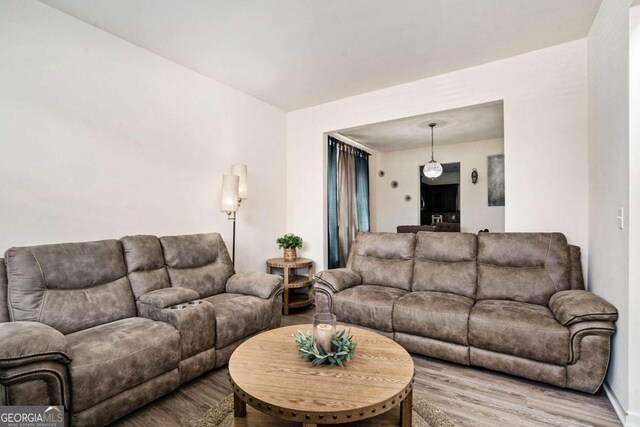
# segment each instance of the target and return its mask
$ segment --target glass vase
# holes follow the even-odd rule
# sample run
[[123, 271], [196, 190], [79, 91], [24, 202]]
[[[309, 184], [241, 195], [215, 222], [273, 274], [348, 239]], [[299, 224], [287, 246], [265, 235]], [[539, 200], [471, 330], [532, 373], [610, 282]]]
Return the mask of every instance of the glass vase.
[[314, 320], [313, 337], [315, 342], [319, 349], [321, 348], [327, 353], [331, 353], [333, 349], [332, 341], [336, 332], [336, 316], [328, 313], [323, 313], [314, 315]]

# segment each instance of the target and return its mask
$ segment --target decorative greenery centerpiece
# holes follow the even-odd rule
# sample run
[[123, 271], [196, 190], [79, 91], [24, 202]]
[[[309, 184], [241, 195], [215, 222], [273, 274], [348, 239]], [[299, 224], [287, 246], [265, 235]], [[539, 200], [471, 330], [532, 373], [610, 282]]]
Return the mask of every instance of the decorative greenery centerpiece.
[[305, 334], [299, 331], [293, 336], [301, 353], [301, 358], [311, 360], [313, 366], [329, 363], [331, 367], [336, 364], [344, 369], [344, 363], [349, 362], [356, 354], [356, 342], [352, 342], [352, 337], [349, 332], [343, 329], [337, 331], [332, 340], [332, 348], [327, 352], [322, 346], [318, 344], [309, 331]]
[[296, 249], [302, 247], [303, 243], [303, 239], [300, 237], [289, 232], [275, 241], [280, 249], [284, 249], [284, 257], [285, 261], [292, 262], [296, 260], [297, 256]]

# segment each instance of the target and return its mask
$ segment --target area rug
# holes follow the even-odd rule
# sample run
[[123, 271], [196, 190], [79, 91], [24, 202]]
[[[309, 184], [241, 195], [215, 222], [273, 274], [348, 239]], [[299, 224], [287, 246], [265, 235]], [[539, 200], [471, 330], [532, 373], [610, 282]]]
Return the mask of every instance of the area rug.
[[[453, 427], [456, 425], [451, 418], [442, 411], [432, 406], [423, 395], [414, 392], [413, 401], [413, 427]], [[227, 427], [231, 426], [233, 419], [233, 394], [230, 394], [208, 410], [200, 420], [196, 423], [194, 427]]]

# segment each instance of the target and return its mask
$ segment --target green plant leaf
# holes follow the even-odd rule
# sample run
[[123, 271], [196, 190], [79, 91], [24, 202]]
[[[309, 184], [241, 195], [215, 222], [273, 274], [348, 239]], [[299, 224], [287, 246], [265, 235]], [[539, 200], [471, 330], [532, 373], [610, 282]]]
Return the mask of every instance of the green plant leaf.
[[303, 240], [302, 238], [291, 233], [289, 233], [275, 240], [281, 250], [283, 247], [284, 249], [295, 248], [301, 248], [303, 244]]
[[350, 361], [356, 355], [355, 348], [357, 343], [351, 341], [351, 337], [348, 331], [344, 330], [338, 330], [332, 341], [334, 351], [327, 352], [322, 346], [316, 343], [310, 331], [303, 333], [299, 331], [292, 335], [297, 344], [301, 359], [312, 361], [312, 366], [316, 366], [327, 363], [331, 366], [337, 365], [343, 368], [345, 363]]

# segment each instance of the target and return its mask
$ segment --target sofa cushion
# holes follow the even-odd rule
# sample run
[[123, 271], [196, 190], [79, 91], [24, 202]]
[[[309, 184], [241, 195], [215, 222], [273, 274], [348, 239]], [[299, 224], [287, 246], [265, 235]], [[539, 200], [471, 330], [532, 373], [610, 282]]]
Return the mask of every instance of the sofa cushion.
[[549, 309], [540, 305], [504, 300], [480, 300], [472, 307], [469, 319], [469, 345], [474, 347], [559, 365], [567, 365], [569, 358], [569, 329], [559, 323]]
[[225, 293], [203, 299], [212, 304], [214, 308], [216, 335], [216, 340], [215, 347], [218, 349], [225, 347], [241, 339], [268, 328], [270, 324], [272, 315], [272, 301], [268, 299], [263, 299], [258, 297], [238, 294]]
[[569, 255], [569, 247], [565, 235], [558, 233], [479, 233], [478, 238], [478, 286], [476, 299], [503, 299], [538, 304], [546, 306], [551, 296], [556, 292], [570, 289], [570, 277], [571, 263]]
[[367, 285], [359, 285], [334, 294], [333, 299], [333, 312], [336, 316], [338, 321], [360, 325], [383, 331], [389, 332], [393, 332], [392, 317], [393, 307], [395, 302], [408, 292], [403, 290], [391, 287]]
[[77, 413], [120, 393], [177, 367], [180, 360], [180, 336], [178, 331], [169, 324], [135, 317], [120, 320], [67, 335], [72, 361], [69, 366], [72, 388], [72, 410]]
[[468, 324], [469, 313], [474, 301], [470, 298], [463, 296], [449, 293], [437, 292], [411, 292], [399, 298], [396, 302], [393, 309], [393, 331], [402, 332], [440, 340], [467, 346]]
[[475, 298], [477, 277], [476, 257], [477, 251], [477, 236], [469, 233], [441, 233], [417, 232], [412, 291], [434, 291], [454, 293], [471, 298]]
[[350, 257], [346, 267], [352, 269], [361, 275], [363, 285], [375, 285], [392, 287], [405, 290], [411, 290], [411, 283], [413, 271], [413, 261], [415, 245], [415, 234], [382, 233], [359, 233], [352, 247]]
[[164, 267], [164, 260], [159, 239], [155, 236], [151, 235], [137, 235], [133, 236], [126, 236], [120, 239], [122, 243], [126, 261], [128, 272], [156, 270]]
[[219, 233], [176, 236], [166, 236], [160, 238], [166, 266], [172, 286], [194, 289], [203, 298], [211, 296], [225, 292], [225, 286], [228, 280], [235, 272], [225, 244]]
[[165, 267], [163, 254], [159, 239], [151, 235], [137, 235], [135, 236], [126, 236], [121, 239], [122, 244], [129, 277], [134, 295], [137, 299], [144, 294], [156, 290], [169, 287], [170, 283]]
[[7, 252], [8, 295], [13, 321], [37, 321], [48, 325], [66, 334], [129, 317], [136, 316], [136, 308], [124, 260], [120, 240], [105, 240], [92, 242], [56, 244], [28, 247], [11, 248]]

